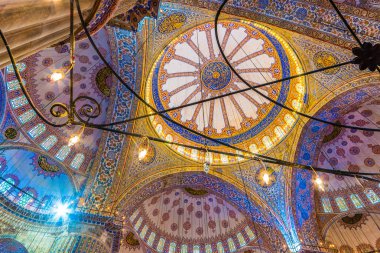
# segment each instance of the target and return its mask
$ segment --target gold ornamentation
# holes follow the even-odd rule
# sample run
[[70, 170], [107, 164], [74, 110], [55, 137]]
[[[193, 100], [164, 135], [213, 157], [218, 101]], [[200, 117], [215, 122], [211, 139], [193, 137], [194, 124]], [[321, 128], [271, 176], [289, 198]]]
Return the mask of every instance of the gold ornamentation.
[[39, 156], [38, 159], [38, 164], [42, 170], [49, 172], [57, 172], [61, 169], [58, 166], [49, 164], [46, 157], [42, 156]]
[[[314, 64], [315, 64], [317, 68], [323, 68], [338, 64], [338, 59], [334, 55], [329, 52], [325, 51], [320, 51], [322, 52], [317, 52], [314, 56], [313, 61], [314, 59]], [[327, 75], [331, 75], [336, 74], [339, 70], [341, 68], [334, 68], [332, 69], [331, 69], [323, 71], [323, 73]]]
[[158, 27], [159, 32], [164, 34], [173, 32], [173, 31], [178, 29], [182, 27], [185, 23], [186, 19], [186, 16], [182, 13], [175, 13], [168, 16], [162, 20]]
[[4, 132], [4, 135], [7, 139], [12, 140], [16, 138], [18, 134], [17, 130], [15, 128], [11, 127], [7, 128]]
[[134, 234], [131, 232], [129, 232], [126, 236], [125, 240], [128, 245], [133, 246], [139, 246], [140, 244], [138, 240], [134, 238]]
[[111, 77], [112, 73], [112, 72], [108, 67], [104, 67], [97, 72], [96, 77], [96, 84], [98, 88], [104, 96], [109, 97], [110, 97], [111, 90], [110, 89], [107, 85], [107, 79]]
[[192, 195], [197, 196], [202, 196], [208, 194], [208, 191], [207, 191], [203, 189], [195, 189], [188, 187], [186, 187], [184, 188], [186, 192]]

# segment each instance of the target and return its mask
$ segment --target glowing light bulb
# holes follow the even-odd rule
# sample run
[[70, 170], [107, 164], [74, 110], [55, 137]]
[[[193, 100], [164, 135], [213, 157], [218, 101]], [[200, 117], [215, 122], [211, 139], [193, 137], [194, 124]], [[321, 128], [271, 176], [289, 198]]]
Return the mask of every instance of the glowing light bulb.
[[323, 186], [323, 182], [320, 177], [317, 177], [314, 182], [315, 182], [315, 183], [318, 187], [319, 189], [323, 191], [324, 190]]
[[146, 156], [148, 152], [148, 150], [146, 149], [141, 149], [138, 154], [138, 158], [140, 161], [144, 159]]
[[79, 142], [80, 138], [78, 135], [76, 135], [72, 136], [69, 140], [68, 145], [70, 147], [74, 145]]
[[52, 73], [50, 79], [51, 77], [51, 80], [55, 82], [60, 80], [63, 79], [64, 75], [62, 72], [57, 72], [59, 71], [55, 72]]
[[269, 175], [266, 171], [263, 175], [263, 180], [265, 184], [269, 184], [269, 179], [270, 181]]

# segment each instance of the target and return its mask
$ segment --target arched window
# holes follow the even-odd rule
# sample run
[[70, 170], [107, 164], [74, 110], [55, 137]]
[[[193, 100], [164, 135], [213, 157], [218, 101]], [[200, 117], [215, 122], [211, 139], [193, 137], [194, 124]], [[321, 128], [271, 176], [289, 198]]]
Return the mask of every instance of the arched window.
[[348, 210], [348, 209], [347, 205], [345, 201], [342, 197], [337, 197], [335, 200], [338, 207], [341, 212], [349, 211]]
[[181, 248], [181, 253], [187, 253], [188, 251], [188, 246], [186, 245], [182, 245]]
[[143, 220], [141, 216], [137, 222], [134, 227], [136, 231], [140, 228], [141, 225]]
[[11, 100], [10, 99], [10, 103], [13, 109], [16, 109], [27, 104], [28, 104], [28, 102], [25, 96], [21, 95], [23, 96], [20, 96]]
[[194, 245], [193, 248], [193, 253], [200, 253], [200, 246], [198, 245]]
[[[16, 63], [16, 66], [19, 72], [23, 72], [26, 68], [26, 64], [22, 62], [20, 63]], [[6, 68], [7, 73], [15, 73], [15, 72], [12, 65], [8, 65]]]
[[56, 155], [56, 158], [60, 160], [60, 161], [64, 161], [70, 152], [71, 150], [71, 148], [67, 146], [65, 146], [61, 147], [61, 148]]
[[20, 206], [25, 207], [29, 204], [33, 202], [33, 197], [34, 197], [32, 192], [28, 191], [25, 192], [27, 193], [21, 193], [21, 195], [18, 201], [18, 203]]
[[227, 242], [228, 244], [229, 250], [230, 252], [234, 252], [236, 251], [236, 247], [234, 242], [232, 238], [228, 238]]
[[176, 243], [172, 242], [173, 243], [170, 243], [169, 249], [169, 253], [176, 253]]
[[31, 109], [26, 112], [22, 114], [18, 117], [21, 124], [24, 124], [28, 122], [33, 119], [36, 115], [35, 111]]
[[156, 235], [154, 232], [151, 232], [151, 233], [148, 239], [147, 244], [150, 246], [152, 246]]
[[[20, 87], [19, 83], [17, 79], [13, 80], [12, 80], [8, 82], [7, 83], [7, 90], [10, 91], [16, 90], [20, 89]], [[22, 82], [25, 87], [25, 80], [22, 81]]]
[[262, 141], [266, 148], [268, 148], [268, 149], [272, 147], [273, 145], [273, 143], [269, 136], [264, 136], [266, 137], [263, 137]]
[[350, 197], [350, 198], [352, 202], [355, 206], [357, 209], [358, 207], [358, 209], [363, 207], [363, 204], [360, 198], [357, 194], [352, 194]]
[[285, 135], [285, 133], [283, 129], [281, 128], [283, 127], [277, 126], [276, 126], [274, 130], [277, 137], [280, 138], [284, 137]]
[[247, 244], [244, 237], [243, 236], [240, 232], [237, 234], [237, 238], [239, 242], [240, 246], [241, 247], [245, 246]]
[[247, 226], [246, 228], [245, 226], [245, 231], [247, 234], [250, 240], [252, 240], [256, 237], [255, 236], [253, 232], [249, 226]]
[[329, 199], [327, 198], [322, 198], [322, 205], [325, 213], [331, 213], [333, 212], [331, 204]]
[[140, 210], [136, 209], [130, 218], [130, 221], [133, 222], [139, 213], [139, 211]]
[[224, 248], [222, 242], [218, 242], [217, 245], [217, 249], [218, 253], [224, 253]]
[[51, 149], [57, 142], [58, 140], [56, 136], [52, 135], [49, 136], [40, 144], [42, 148], [46, 150], [47, 151]]
[[8, 193], [15, 184], [15, 180], [13, 178], [9, 177], [1, 181], [0, 186], [0, 191], [3, 195], [4, 194]]
[[44, 124], [40, 123], [41, 124], [38, 124], [28, 131], [28, 133], [30, 136], [30, 137], [34, 139], [41, 135], [42, 133], [46, 131], [46, 126]]
[[160, 238], [160, 239], [157, 246], [157, 251], [159, 252], [163, 252], [165, 241], [165, 239], [164, 238]]
[[70, 165], [71, 167], [75, 169], [79, 169], [83, 162], [85, 158], [83, 154], [79, 153], [81, 154], [77, 154], [74, 158]]
[[148, 230], [148, 226], [146, 225], [145, 224], [140, 234], [140, 236], [143, 240], [144, 239], [146, 234]]
[[371, 189], [366, 189], [365, 193], [367, 197], [372, 204], [375, 204], [380, 202], [380, 199], [378, 195]]
[[291, 115], [290, 114], [286, 114], [284, 118], [285, 122], [289, 125], [291, 125], [295, 122], [295, 118]]
[[211, 245], [207, 244], [205, 247], [205, 253], [212, 253], [212, 249]]

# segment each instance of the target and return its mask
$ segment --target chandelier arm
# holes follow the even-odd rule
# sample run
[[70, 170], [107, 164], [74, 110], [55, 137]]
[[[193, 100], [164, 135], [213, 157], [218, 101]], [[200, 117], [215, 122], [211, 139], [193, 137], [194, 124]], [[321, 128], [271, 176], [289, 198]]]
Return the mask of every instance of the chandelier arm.
[[[126, 83], [114, 69], [106, 60], [99, 50], [92, 38], [88, 30], [84, 21], [83, 14], [82, 14], [79, 1], [76, 1], [77, 10], [81, 23], [86, 35], [94, 49], [103, 62], [111, 71], [124, 87], [147, 107], [153, 111], [157, 113], [164, 119], [190, 132], [208, 140], [215, 143], [240, 152], [252, 155], [269, 159], [273, 158], [266, 157], [259, 154], [256, 154], [248, 151], [229, 144], [210, 137], [187, 127], [173, 120], [169, 117], [164, 114], [160, 113], [151, 105], [147, 102], [135, 91]], [[104, 127], [104, 124], [92, 124], [93, 126], [100, 127]]]
[[[105, 131], [132, 137], [139, 138], [146, 138], [151, 141], [172, 145], [181, 146], [187, 148], [195, 149], [204, 152], [208, 152], [230, 156], [242, 158], [250, 160], [259, 161], [274, 164], [292, 167], [299, 169], [301, 169], [313, 171], [313, 170], [324, 173], [346, 176], [363, 178], [363, 179], [375, 182], [380, 182], [380, 180], [366, 177], [367, 176], [380, 176], [380, 173], [369, 173], [353, 172], [338, 170], [334, 170], [316, 167], [312, 167], [308, 165], [304, 165], [296, 163], [283, 161], [278, 159], [274, 160], [265, 158], [264, 159], [253, 156], [247, 156], [247, 155], [228, 152], [208, 148], [189, 145], [171, 141], [169, 141], [159, 138], [151, 136], [135, 133], [114, 129], [103, 127], [89, 123], [87, 123], [84, 127], [98, 129]], [[82, 123], [76, 122], [75, 124], [80, 124]]]
[[[337, 6], [334, 2], [333, 0], [329, 0], [330, 5], [331, 4], [335, 11], [337, 13], [341, 20], [349, 31], [356, 41], [360, 46], [362, 48], [364, 48], [364, 45], [358, 37], [357, 35], [350, 25], [347, 20], [343, 15]], [[376, 68], [380, 74], [380, 70], [379, 66], [376, 66]]]
[[218, 33], [218, 22], [221, 12], [228, 1], [229, 0], [224, 0], [217, 12], [215, 18], [214, 22], [215, 28], [215, 34], [217, 45], [223, 58], [226, 63], [237, 77], [248, 87], [253, 90], [261, 96], [266, 99], [278, 106], [291, 112], [307, 118], [313, 120], [330, 125], [337, 127], [351, 129], [359, 130], [363, 131], [380, 132], [380, 128], [367, 128], [354, 126], [344, 125], [317, 118], [301, 112], [293, 109], [285, 105], [280, 103], [266, 95], [259, 90], [254, 87], [245, 80], [236, 70], [231, 64], [224, 52], [221, 45]]
[[177, 110], [196, 105], [202, 103], [208, 102], [226, 97], [227, 97], [245, 92], [252, 90], [255, 88], [259, 88], [271, 85], [277, 83], [290, 80], [301, 77], [327, 70], [347, 65], [353, 63], [353, 60], [345, 62], [315, 70], [296, 75], [262, 84], [257, 85], [250, 87], [227, 93], [216, 96], [201, 100], [175, 107], [140, 116], [133, 118], [127, 119], [122, 121], [118, 121], [102, 125], [105, 126], [110, 126], [127, 123], [133, 121], [138, 120], [152, 116]]
[[[47, 120], [35, 105], [33, 101], [31, 99], [28, 92], [22, 83], [22, 79], [17, 66], [11, 50], [9, 46], [5, 37], [4, 33], [0, 29], [0, 35], [6, 48], [9, 57], [17, 79], [20, 87], [24, 96], [25, 96], [29, 104], [42, 121], [48, 125], [52, 126], [53, 127], [61, 127], [65, 126], [69, 124], [69, 119], [67, 119], [64, 123], [58, 124], [50, 122], [48, 119]], [[66, 105], [59, 103], [55, 104], [53, 104], [52, 108], [49, 110], [52, 112], [53, 108], [60, 108], [67, 112], [69, 112], [69, 111]], [[56, 115], [60, 115], [59, 111], [55, 112], [54, 112], [53, 116]]]

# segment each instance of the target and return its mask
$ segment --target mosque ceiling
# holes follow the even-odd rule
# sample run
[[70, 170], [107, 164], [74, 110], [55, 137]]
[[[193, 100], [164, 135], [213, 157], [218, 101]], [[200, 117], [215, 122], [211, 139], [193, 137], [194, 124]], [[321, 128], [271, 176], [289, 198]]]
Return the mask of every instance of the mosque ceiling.
[[[364, 210], [378, 210], [380, 203], [379, 185], [365, 181], [323, 174], [324, 192], [313, 187], [314, 174], [284, 166], [275, 166], [256, 161], [248, 161], [220, 154], [206, 154], [190, 148], [151, 142], [149, 155], [144, 159], [138, 160], [138, 146], [142, 143], [141, 139], [85, 128], [79, 144], [68, 148], [67, 140], [79, 127], [54, 128], [43, 123], [32, 110], [21, 91], [11, 67], [2, 70], [0, 106], [0, 140], [5, 148], [0, 151], [0, 174], [6, 181], [0, 182], [1, 196], [31, 211], [46, 214], [53, 199], [67, 200], [78, 195], [80, 211], [106, 215], [99, 219], [117, 243], [112, 246], [122, 252], [206, 252], [210, 248], [215, 252], [259, 249], [270, 253], [284, 245], [296, 251], [301, 243], [317, 244], [323, 239], [341, 249], [360, 247], [339, 241], [335, 232], [363, 228], [366, 233], [373, 229], [365, 227], [370, 216], [364, 215], [353, 225], [352, 217], [342, 218], [350, 212], [360, 213]], [[161, 12], [148, 14], [157, 19], [143, 19], [146, 6], [153, 10], [155, 1], [135, 5], [139, 12], [122, 14], [124, 21], [135, 16], [134, 32], [109, 26], [99, 31], [99, 26], [117, 12], [109, 0], [99, 11], [110, 13], [90, 24], [96, 42], [101, 52], [130, 87], [137, 91], [157, 110], [165, 110], [246, 88], [223, 60], [217, 47], [213, 19], [220, 1], [181, 0], [160, 2]], [[352, 171], [379, 172], [379, 133], [345, 130], [302, 118], [271, 103], [253, 91], [246, 92], [169, 112], [165, 114], [176, 122], [208, 136], [252, 152], [312, 166]], [[277, 0], [273, 1], [231, 1], [218, 24], [222, 47], [231, 63], [248, 82], [255, 85], [347, 61], [352, 58], [352, 40], [328, 5], [314, 1]], [[376, 126], [380, 124], [378, 76], [357, 70], [356, 66], [348, 65], [301, 78], [261, 87], [260, 91], [277, 101], [299, 111], [335, 122], [357, 126]], [[76, 45], [76, 53], [74, 97], [87, 94], [102, 104], [101, 116], [91, 122], [97, 124], [124, 120], [151, 112], [112, 76], [87, 40], [79, 40]], [[68, 101], [68, 77], [55, 83], [50, 79], [53, 69], [68, 70], [69, 48], [65, 44], [41, 50], [18, 63], [26, 87], [37, 107], [52, 121], [60, 121], [50, 116], [48, 109], [52, 101], [64, 103]], [[197, 147], [208, 147], [223, 151], [231, 151], [207, 141], [156, 115], [118, 126], [114, 129], [129, 131]], [[379, 6], [374, 1], [337, 1], [364, 40], [380, 40], [376, 28], [380, 23], [378, 16]], [[107, 247], [89, 236], [88, 241], [104, 250], [112, 244], [107, 236]], [[71, 235], [64, 235], [56, 242], [61, 248]], [[211, 169], [208, 174], [204, 172], [204, 160], [210, 161]], [[370, 246], [374, 248], [379, 239], [371, 236]], [[270, 173], [268, 183], [263, 181], [263, 173]], [[112, 214], [115, 224], [106, 223]], [[19, 188], [8, 188], [8, 181]], [[79, 226], [71, 232], [81, 233]]]

